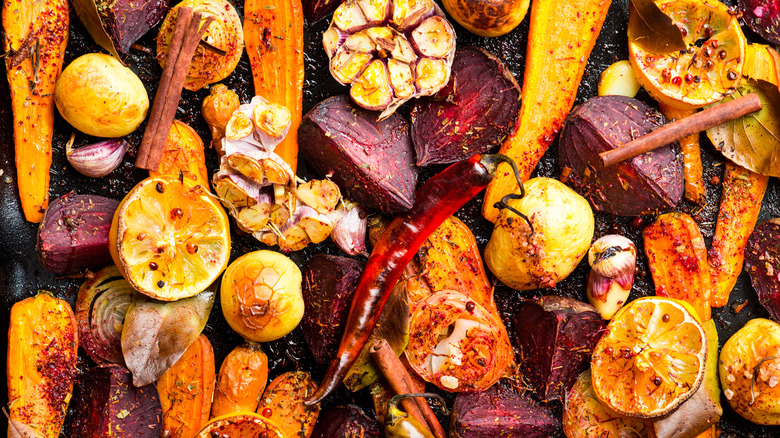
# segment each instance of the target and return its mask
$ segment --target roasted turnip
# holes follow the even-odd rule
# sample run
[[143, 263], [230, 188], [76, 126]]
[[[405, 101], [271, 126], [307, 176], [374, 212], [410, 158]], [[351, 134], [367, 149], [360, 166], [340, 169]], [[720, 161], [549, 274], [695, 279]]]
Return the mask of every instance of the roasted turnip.
[[347, 96], [341, 95], [325, 100], [316, 106], [304, 117], [299, 129], [299, 146], [308, 161], [321, 176], [332, 175], [332, 179], [341, 189], [345, 197], [369, 209], [379, 210], [385, 213], [394, 213], [407, 210], [413, 206], [414, 192], [417, 181], [417, 169], [414, 165], [414, 154], [407, 124], [401, 116], [393, 115], [382, 121], [377, 121], [377, 114], [358, 108], [351, 104]]
[[679, 202], [683, 193], [683, 163], [678, 144], [674, 143], [637, 156], [631, 159], [609, 167], [602, 167], [598, 153], [613, 149], [655, 129], [666, 122], [663, 115], [638, 100], [621, 96], [594, 97], [573, 110], [565, 120], [560, 139], [559, 155], [562, 166], [570, 169], [567, 182], [580, 193], [588, 197], [595, 209], [618, 215], [633, 216], [669, 210]]
[[457, 50], [453, 65], [451, 78], [447, 86], [430, 98], [422, 99], [415, 104], [411, 112], [412, 136], [419, 166], [447, 163], [463, 160], [474, 154], [487, 152], [500, 144], [514, 129], [520, 108], [520, 89], [512, 74], [499, 59], [482, 49], [470, 46]]

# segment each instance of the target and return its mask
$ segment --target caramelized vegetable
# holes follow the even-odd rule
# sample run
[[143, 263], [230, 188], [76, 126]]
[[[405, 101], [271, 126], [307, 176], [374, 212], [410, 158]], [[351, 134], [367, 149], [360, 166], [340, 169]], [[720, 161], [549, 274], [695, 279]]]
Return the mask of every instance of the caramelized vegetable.
[[10, 0], [2, 6], [2, 27], [4, 31], [3, 48], [8, 54], [5, 60], [13, 115], [14, 139], [18, 187], [23, 211], [26, 219], [31, 222], [40, 222], [48, 203], [49, 172], [52, 158], [52, 139], [54, 119], [54, 93], [55, 83], [62, 69], [64, 52], [68, 37], [69, 11], [67, 0]]
[[253, 75], [255, 95], [259, 95], [276, 104], [282, 105], [289, 109], [292, 116], [291, 126], [288, 134], [274, 151], [281, 156], [295, 174], [297, 166], [298, 145], [297, 134], [302, 116], [302, 95], [304, 74], [303, 53], [303, 16], [301, 0], [244, 0], [244, 37]]
[[66, 410], [71, 397], [76, 370], [78, 343], [77, 321], [68, 303], [44, 292], [16, 303], [11, 309], [8, 337], [7, 371], [9, 418], [30, 427], [43, 438], [58, 438], [63, 425]]
[[308, 373], [298, 371], [284, 373], [272, 381], [266, 389], [256, 411], [261, 416], [278, 425], [287, 438], [297, 437], [306, 438], [311, 436], [320, 411], [320, 404], [308, 406], [304, 404], [305, 399], [314, 392], [316, 386]]
[[[704, 204], [706, 195], [702, 173], [703, 172], [701, 159], [699, 139], [698, 133], [679, 140], [680, 145], [683, 156], [684, 172], [684, 195], [687, 200], [699, 205]], [[659, 102], [660, 109], [667, 119], [680, 119], [690, 115], [695, 114], [696, 110], [688, 110], [678, 109]]]
[[[584, 5], [577, 0], [538, 0], [532, 3], [526, 62], [522, 90], [522, 104], [516, 132], [503, 143], [499, 152], [507, 155], [517, 163], [523, 180], [528, 179], [538, 162], [554, 139], [573, 104], [588, 58], [598, 36], [610, 5], [611, 0], [589, 1]], [[495, 179], [488, 187], [485, 195], [482, 215], [494, 223], [500, 213], [493, 205], [505, 196], [517, 190], [518, 185], [507, 166], [500, 166]]]
[[211, 410], [211, 417], [214, 418], [230, 414], [248, 411], [255, 411], [268, 380], [268, 359], [258, 343], [247, 342], [234, 348], [226, 357], [221, 365]]
[[165, 437], [174, 438], [191, 438], [208, 422], [215, 385], [215, 369], [213, 349], [207, 337], [202, 334], [189, 346], [182, 357], [166, 372], [157, 380], [157, 389], [159, 393], [162, 410], [162, 429]]
[[178, 120], [174, 120], [163, 152], [158, 171], [150, 171], [150, 176], [169, 175], [177, 176], [186, 180], [193, 186], [199, 185], [209, 191], [208, 174], [206, 166], [203, 142], [197, 132], [184, 122]]
[[644, 245], [657, 295], [682, 300], [690, 304], [695, 310], [699, 319], [703, 321], [710, 319], [710, 299], [714, 292], [714, 284], [708, 264], [705, 243], [698, 226], [688, 214], [673, 212], [659, 216], [654, 223], [644, 229]]
[[715, 289], [710, 303], [711, 307], [721, 307], [726, 305], [730, 294], [743, 267], [747, 242], [756, 224], [764, 195], [768, 184], [768, 177], [753, 172], [726, 160], [720, 209], [717, 221], [716, 230], [708, 256], [710, 269], [715, 281]]

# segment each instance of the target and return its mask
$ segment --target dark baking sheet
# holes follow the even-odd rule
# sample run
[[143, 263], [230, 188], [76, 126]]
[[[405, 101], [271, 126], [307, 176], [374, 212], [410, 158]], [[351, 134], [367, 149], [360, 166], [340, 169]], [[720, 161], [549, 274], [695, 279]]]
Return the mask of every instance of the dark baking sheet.
[[[0, 338], [4, 344], [1, 361], [5, 364], [9, 310], [14, 303], [43, 289], [74, 303], [78, 288], [83, 280], [77, 276], [58, 277], [42, 269], [34, 249], [37, 226], [25, 221], [20, 210], [15, 178], [11, 115], [7, 82], [3, 73], [0, 88], [0, 190], [0, 282], [2, 301], [0, 308]], [[122, 166], [109, 176], [98, 179], [86, 178], [67, 166], [63, 147], [73, 129], [57, 115], [56, 120], [50, 192], [51, 200], [70, 191], [86, 194], [96, 194], [121, 199], [130, 188], [148, 174], [132, 166], [144, 126], [128, 138], [132, 146]], [[627, 8], [628, 0], [613, 0], [608, 17], [589, 62], [578, 95], [577, 104], [595, 95], [599, 73], [616, 60], [627, 58], [626, 38]], [[327, 59], [321, 47], [320, 36], [327, 27], [327, 20], [306, 27], [304, 105], [304, 112], [323, 99], [347, 90], [332, 79], [327, 69]], [[478, 38], [456, 25], [459, 46], [479, 45], [502, 59], [522, 85], [528, 18], [518, 28], [506, 36], [492, 39]], [[712, 311], [718, 325], [721, 344], [750, 318], [767, 316], [743, 273], [728, 306]], [[318, 380], [323, 370], [316, 368], [298, 329], [286, 337], [263, 346], [269, 357], [272, 376], [293, 369], [311, 370]], [[684, 202], [677, 209], [693, 214], [708, 239], [713, 234], [721, 186], [710, 183], [711, 177], [722, 177], [722, 157], [704, 139], [703, 154], [708, 202], [702, 209]], [[496, 299], [505, 322], [512, 334], [513, 309], [518, 301], [545, 293], [561, 294], [585, 300], [584, 288], [588, 267], [584, 261], [573, 274], [551, 291], [516, 292], [497, 284]], [[595, 237], [614, 232], [625, 234], [637, 243], [640, 250], [639, 271], [631, 299], [652, 294], [652, 284], [642, 250], [641, 229], [630, 219], [597, 213]], [[149, 96], [153, 97], [161, 70], [154, 60], [156, 29], [138, 43], [147, 50], [132, 50], [126, 61], [146, 85]], [[227, 326], [217, 302], [204, 333], [212, 340], [218, 367], [227, 353], [242, 340]], [[761, 427], [743, 420], [732, 411], [724, 399], [723, 437], [780, 437], [780, 427]], [[192, 125], [207, 144], [211, 136], [199, 112], [200, 104], [208, 90], [184, 92], [177, 117]], [[102, 51], [91, 40], [75, 15], [71, 14], [71, 31], [65, 64], [84, 53]], [[481, 194], [457, 213], [474, 231], [482, 249], [489, 238], [491, 227], [479, 214], [481, 203]], [[223, 83], [238, 92], [242, 102], [250, 99], [253, 92], [248, 61], [245, 54], [236, 71]], [[763, 203], [760, 220], [780, 216], [780, 183], [773, 177]], [[536, 175], [556, 178], [560, 174], [555, 143], [537, 166]], [[234, 227], [232, 258], [264, 246]], [[341, 389], [324, 404], [354, 402], [371, 411], [370, 402], [365, 392], [350, 394]], [[337, 249], [328, 242], [291, 254], [292, 259], [301, 265], [316, 252], [338, 253]], [[6, 379], [0, 379], [0, 404], [7, 404]], [[210, 149], [207, 153], [208, 166], [213, 170], [216, 166], [216, 156]], [[82, 352], [79, 360], [82, 370], [93, 365]], [[434, 167], [423, 172], [423, 180], [442, 168]], [[309, 175], [306, 163], [302, 160], [298, 174]], [[94, 141], [79, 133], [77, 145]], [[747, 303], [738, 314], [734, 309], [737, 304]], [[235, 6], [242, 13], [242, 3], [234, 1]], [[644, 224], [653, 218], [643, 217]]]

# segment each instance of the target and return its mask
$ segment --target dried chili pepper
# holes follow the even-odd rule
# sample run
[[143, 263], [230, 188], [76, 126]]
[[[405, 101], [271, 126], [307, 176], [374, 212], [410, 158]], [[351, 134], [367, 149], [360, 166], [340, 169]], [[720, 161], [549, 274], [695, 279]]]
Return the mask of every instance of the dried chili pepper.
[[306, 403], [311, 404], [319, 402], [337, 388], [367, 342], [376, 324], [382, 310], [404, 268], [429, 236], [441, 223], [482, 190], [491, 182], [499, 164], [503, 162], [511, 165], [520, 187], [520, 197], [524, 194], [517, 167], [511, 159], [501, 154], [475, 155], [466, 160], [453, 164], [429, 180], [418, 190], [414, 207], [407, 212], [396, 217], [377, 242], [358, 282], [337, 356], [330, 364], [320, 385]]

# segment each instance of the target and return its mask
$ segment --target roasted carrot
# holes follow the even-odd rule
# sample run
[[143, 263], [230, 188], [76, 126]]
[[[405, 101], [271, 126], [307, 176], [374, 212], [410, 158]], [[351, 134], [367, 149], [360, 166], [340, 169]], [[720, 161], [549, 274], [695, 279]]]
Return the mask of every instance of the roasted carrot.
[[[612, 0], [588, 0], [584, 2], [572, 0], [537, 0], [532, 2], [525, 71], [522, 89], [522, 105], [515, 132], [501, 146], [500, 153], [507, 155], [517, 163], [523, 181], [528, 179], [539, 161], [560, 130], [564, 119], [572, 107], [588, 58], [598, 36]], [[488, 186], [482, 209], [482, 215], [493, 223], [496, 219], [499, 211], [493, 205], [519, 187], [508, 165], [501, 165], [493, 182]]]
[[9, 54], [6, 58], [6, 71], [10, 89], [13, 118], [16, 170], [18, 186], [22, 209], [27, 221], [39, 223], [48, 204], [49, 172], [52, 160], [52, 142], [54, 115], [54, 90], [56, 81], [62, 69], [64, 52], [68, 37], [69, 11], [67, 0], [6, 0], [3, 5], [2, 24], [5, 34], [3, 42], [4, 50]]
[[[699, 133], [685, 137], [679, 141], [683, 156], [684, 170], [684, 195], [686, 199], [696, 204], [700, 205], [704, 203], [706, 195], [703, 177], [703, 170], [700, 150]], [[659, 107], [666, 118], [671, 120], [676, 119], [680, 119], [696, 113], [696, 110], [677, 109], [659, 102]]]
[[672, 212], [660, 216], [650, 225], [645, 228], [643, 233], [645, 249], [651, 274], [655, 285], [656, 295], [678, 299], [688, 302], [696, 311], [701, 321], [709, 320], [711, 316], [710, 299], [714, 292], [714, 282], [709, 269], [706, 246], [698, 226], [690, 216], [684, 213]]
[[302, 117], [302, 94], [304, 74], [303, 51], [303, 16], [301, 0], [245, 0], [244, 7], [245, 18], [243, 27], [246, 50], [249, 57], [253, 76], [255, 94], [263, 97], [271, 102], [286, 106], [292, 114], [292, 122], [288, 133], [284, 140], [276, 147], [275, 152], [285, 160], [295, 173], [297, 167], [298, 151], [297, 131]]
[[743, 168], [727, 160], [723, 179], [721, 203], [716, 225], [716, 230], [708, 256], [711, 273], [714, 279], [716, 288], [710, 303], [712, 307], [721, 307], [727, 304], [730, 293], [736, 283], [738, 277], [742, 270], [744, 261], [744, 253], [748, 238], [755, 227], [765, 191], [768, 184], [768, 177]]

